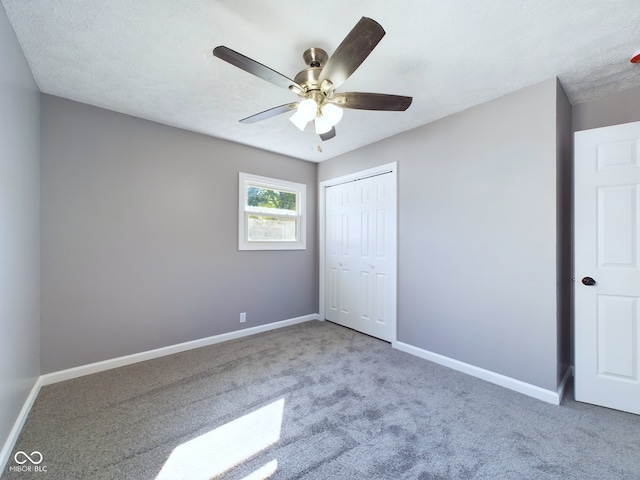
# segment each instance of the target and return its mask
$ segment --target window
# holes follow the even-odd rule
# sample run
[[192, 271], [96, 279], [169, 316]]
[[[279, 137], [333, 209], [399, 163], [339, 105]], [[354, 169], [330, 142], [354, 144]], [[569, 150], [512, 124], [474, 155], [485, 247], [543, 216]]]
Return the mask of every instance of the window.
[[305, 249], [305, 215], [306, 185], [243, 173], [239, 173], [239, 250], [282, 250]]

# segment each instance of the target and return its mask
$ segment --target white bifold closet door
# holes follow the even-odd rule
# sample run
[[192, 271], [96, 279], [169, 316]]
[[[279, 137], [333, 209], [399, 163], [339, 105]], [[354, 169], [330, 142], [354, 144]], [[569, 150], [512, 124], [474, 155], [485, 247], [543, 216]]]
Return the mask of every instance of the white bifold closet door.
[[387, 341], [395, 341], [396, 317], [396, 190], [395, 175], [387, 173], [326, 188], [325, 199], [326, 231], [325, 252], [325, 319]]

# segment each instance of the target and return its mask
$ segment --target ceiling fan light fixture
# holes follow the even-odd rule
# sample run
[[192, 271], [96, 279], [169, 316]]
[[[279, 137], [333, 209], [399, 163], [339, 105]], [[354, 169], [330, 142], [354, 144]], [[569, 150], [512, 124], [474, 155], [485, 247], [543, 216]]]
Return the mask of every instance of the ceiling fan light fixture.
[[343, 109], [337, 106], [330, 103], [326, 103], [322, 108], [322, 118], [325, 118], [326, 120], [332, 127], [338, 124], [341, 119], [343, 115]]
[[316, 118], [314, 122], [315, 124], [315, 130], [316, 134], [320, 135], [329, 132], [333, 127], [333, 126], [324, 115]]
[[300, 115], [302, 119], [303, 118], [307, 121], [311, 121], [317, 117], [318, 111], [318, 105], [314, 99], [309, 98], [302, 101], [298, 104], [297, 111]]
[[290, 118], [291, 122], [300, 130], [303, 132], [308, 122], [313, 120], [316, 118], [318, 111], [318, 105], [314, 99], [309, 98], [300, 102], [297, 106], [296, 111]]
[[297, 111], [290, 117], [290, 121], [301, 131], [305, 131], [304, 130], [308, 122], [309, 121], [305, 119], [303, 115], [301, 115], [299, 111]]

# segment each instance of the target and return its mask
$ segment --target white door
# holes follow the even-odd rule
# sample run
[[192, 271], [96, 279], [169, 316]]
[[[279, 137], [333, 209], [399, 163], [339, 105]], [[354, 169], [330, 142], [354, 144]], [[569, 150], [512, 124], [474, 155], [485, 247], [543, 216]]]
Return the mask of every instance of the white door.
[[640, 179], [640, 122], [627, 124], [575, 133], [574, 199], [575, 255], [574, 263], [575, 283], [575, 400], [640, 414]]
[[325, 193], [326, 236], [325, 243], [325, 282], [325, 315], [326, 319], [387, 341], [395, 341], [396, 288], [396, 199], [395, 176], [389, 173], [327, 187]]

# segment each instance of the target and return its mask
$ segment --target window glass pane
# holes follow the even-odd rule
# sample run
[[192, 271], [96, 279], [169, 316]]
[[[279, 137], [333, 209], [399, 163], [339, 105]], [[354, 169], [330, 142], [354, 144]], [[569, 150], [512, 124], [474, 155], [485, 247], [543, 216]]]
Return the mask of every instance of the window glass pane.
[[296, 235], [297, 227], [297, 218], [287, 218], [262, 215], [248, 214], [248, 240], [251, 241], [297, 241]]
[[249, 186], [247, 189], [247, 206], [267, 208], [296, 212], [296, 193], [253, 186]]
[[305, 222], [306, 200], [306, 185], [299, 183], [239, 172], [239, 200], [238, 245], [239, 250], [297, 250], [306, 248]]

